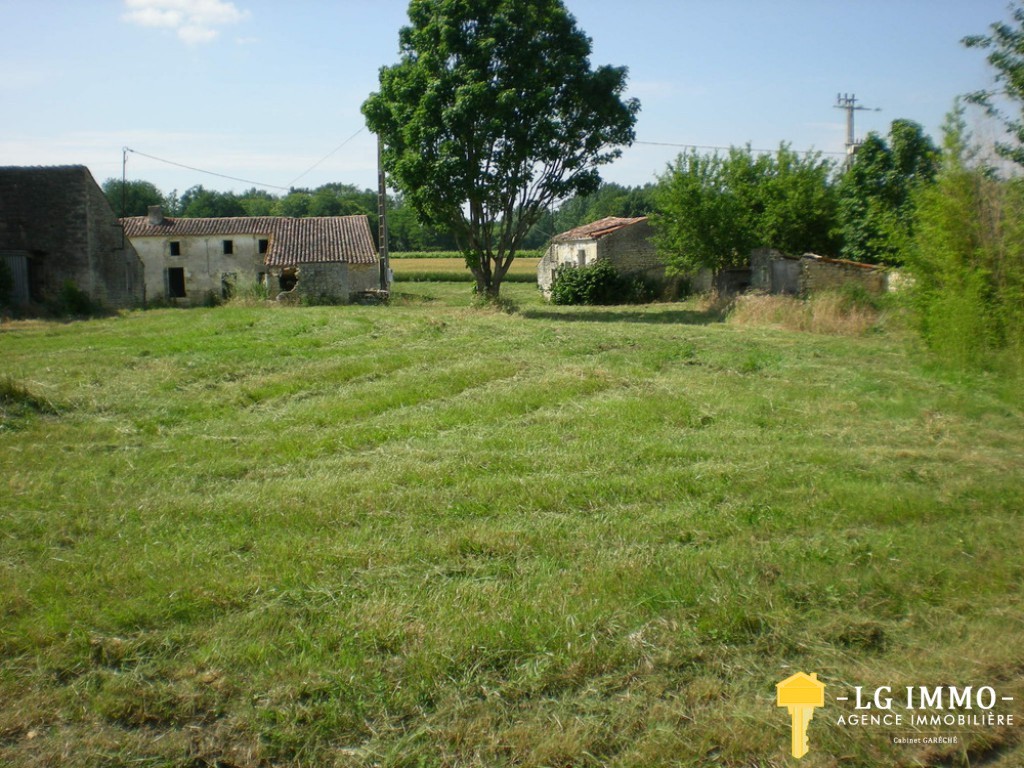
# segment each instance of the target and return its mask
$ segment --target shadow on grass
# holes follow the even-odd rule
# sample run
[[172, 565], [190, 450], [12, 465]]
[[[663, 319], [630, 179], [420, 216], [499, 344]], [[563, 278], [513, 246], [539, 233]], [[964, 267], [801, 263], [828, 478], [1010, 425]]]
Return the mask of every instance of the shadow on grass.
[[704, 311], [680, 309], [646, 310], [597, 310], [591, 309], [573, 309], [562, 311], [529, 309], [520, 312], [520, 316], [532, 320], [548, 320], [570, 322], [669, 324], [706, 325], [724, 322], [725, 314], [718, 310], [708, 310]]

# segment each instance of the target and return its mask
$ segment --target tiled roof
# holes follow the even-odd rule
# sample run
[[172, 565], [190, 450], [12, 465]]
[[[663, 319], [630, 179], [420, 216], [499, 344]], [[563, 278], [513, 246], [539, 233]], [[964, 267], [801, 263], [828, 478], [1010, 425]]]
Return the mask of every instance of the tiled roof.
[[870, 264], [842, 259], [827, 257], [811, 253], [805, 253], [801, 258], [817, 260], [824, 263], [835, 264], [870, 270], [882, 270], [886, 268], [876, 264]]
[[267, 266], [290, 266], [305, 262], [344, 262], [358, 264], [372, 264], [378, 260], [367, 216], [363, 215], [350, 216], [302, 218], [268, 217], [202, 218], [164, 218], [161, 224], [151, 224], [147, 216], [121, 219], [128, 239], [151, 237], [165, 238], [199, 236], [266, 235], [269, 240], [266, 262]]
[[367, 217], [363, 215], [350, 216], [307, 218], [281, 218], [276, 220], [274, 236], [269, 246], [266, 263], [271, 266], [286, 266], [306, 262], [344, 262], [370, 265], [378, 260]]
[[208, 236], [254, 234], [273, 234], [276, 217], [193, 218], [164, 218], [160, 224], [151, 224], [147, 216], [121, 218], [128, 238], [143, 237]]
[[557, 235], [553, 238], [553, 242], [567, 242], [576, 240], [597, 239], [623, 228], [647, 220], [647, 217], [628, 218], [612, 217], [607, 217]]

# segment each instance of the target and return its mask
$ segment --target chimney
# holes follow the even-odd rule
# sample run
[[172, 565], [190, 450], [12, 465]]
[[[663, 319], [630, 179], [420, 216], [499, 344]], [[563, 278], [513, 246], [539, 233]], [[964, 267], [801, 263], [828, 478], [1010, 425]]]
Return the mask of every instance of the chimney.
[[162, 206], [158, 205], [148, 206], [148, 223], [153, 226], [157, 226], [164, 223], [164, 216], [162, 210]]

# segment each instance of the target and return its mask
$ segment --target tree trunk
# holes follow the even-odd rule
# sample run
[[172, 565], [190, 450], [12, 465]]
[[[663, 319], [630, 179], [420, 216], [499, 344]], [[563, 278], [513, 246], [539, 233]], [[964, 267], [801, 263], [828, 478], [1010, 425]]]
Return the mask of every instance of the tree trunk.
[[499, 297], [503, 274], [500, 276], [496, 274], [488, 263], [485, 263], [485, 257], [481, 257], [479, 265], [470, 268], [476, 280], [476, 291], [478, 295], [490, 301], [496, 301]]

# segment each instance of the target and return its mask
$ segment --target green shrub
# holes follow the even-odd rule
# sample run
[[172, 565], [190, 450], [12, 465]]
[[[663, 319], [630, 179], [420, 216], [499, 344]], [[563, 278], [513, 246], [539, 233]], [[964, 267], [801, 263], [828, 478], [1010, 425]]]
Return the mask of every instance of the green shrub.
[[591, 264], [581, 267], [564, 265], [556, 269], [551, 287], [551, 299], [554, 304], [565, 305], [606, 305], [636, 303], [650, 300], [654, 293], [653, 289], [641, 277], [621, 275], [609, 261], [598, 260]]
[[51, 314], [58, 317], [85, 317], [102, 314], [102, 307], [91, 299], [87, 293], [79, 288], [73, 281], [67, 280], [63, 284], [56, 296], [48, 304], [48, 308]]

